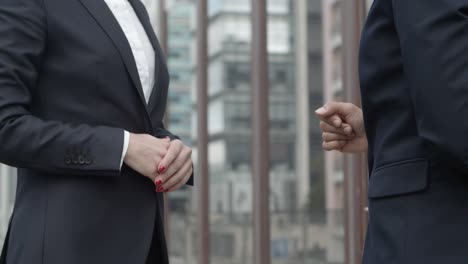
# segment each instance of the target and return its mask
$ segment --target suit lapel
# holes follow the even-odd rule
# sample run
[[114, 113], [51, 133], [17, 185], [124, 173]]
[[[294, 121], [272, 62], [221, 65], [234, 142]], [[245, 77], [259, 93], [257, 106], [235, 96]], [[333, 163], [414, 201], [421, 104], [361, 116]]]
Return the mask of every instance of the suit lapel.
[[151, 24], [146, 8], [140, 0], [129, 0], [129, 2], [132, 6], [135, 11], [145, 30], [152, 45], [156, 55], [155, 62], [155, 69], [154, 82], [155, 84], [151, 93], [148, 105], [149, 112], [151, 113], [152, 109], [155, 107], [156, 99], [160, 94], [162, 88], [159, 84], [159, 80], [163, 71], [167, 71], [167, 66], [164, 54], [160, 45], [157, 37]]
[[107, 5], [103, 0], [80, 0], [85, 7], [103, 29], [113, 42], [119, 52], [133, 83], [136, 88], [141, 100], [144, 105], [146, 110], [148, 109], [144, 95], [135, 60], [129, 43], [118, 22]]

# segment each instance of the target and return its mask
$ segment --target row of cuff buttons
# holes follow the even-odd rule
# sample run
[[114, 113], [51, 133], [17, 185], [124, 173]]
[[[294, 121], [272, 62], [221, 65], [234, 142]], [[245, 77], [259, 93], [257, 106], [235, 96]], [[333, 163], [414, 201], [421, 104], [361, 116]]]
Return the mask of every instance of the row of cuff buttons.
[[69, 165], [73, 164], [74, 165], [88, 165], [92, 164], [93, 160], [92, 158], [87, 155], [79, 155], [67, 154], [65, 158], [65, 164]]

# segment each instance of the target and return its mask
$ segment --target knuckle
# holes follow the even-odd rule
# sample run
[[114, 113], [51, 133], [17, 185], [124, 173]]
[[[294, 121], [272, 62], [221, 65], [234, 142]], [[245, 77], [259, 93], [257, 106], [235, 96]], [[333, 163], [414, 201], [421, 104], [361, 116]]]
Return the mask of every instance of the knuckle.
[[159, 150], [158, 148], [158, 154], [161, 155], [165, 155], [169, 152], [168, 149], [164, 148], [160, 148]]
[[176, 156], [174, 153], [169, 153], [171, 154], [167, 154], [167, 156], [168, 160], [173, 161], [175, 160]]
[[192, 149], [187, 147], [186, 147], [184, 151], [184, 152], [187, 156], [191, 156], [192, 154]]
[[180, 142], [178, 145], [179, 152], [180, 151], [182, 151], [185, 147], [185, 145], [184, 144]]

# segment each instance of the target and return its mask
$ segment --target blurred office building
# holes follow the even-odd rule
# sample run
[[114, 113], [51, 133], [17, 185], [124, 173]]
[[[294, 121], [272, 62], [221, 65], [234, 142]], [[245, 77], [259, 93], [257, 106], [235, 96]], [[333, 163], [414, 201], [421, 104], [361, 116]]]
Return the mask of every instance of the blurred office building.
[[[305, 1], [305, 10], [296, 5], [296, 1], [284, 0], [268, 1], [268, 42], [270, 93], [269, 97], [270, 131], [270, 187], [271, 243], [273, 263], [344, 263], [342, 218], [343, 214], [341, 189], [342, 175], [338, 167], [325, 174], [324, 157], [318, 124], [311, 113], [323, 103], [325, 90], [333, 88], [324, 86], [324, 54], [322, 32], [324, 28], [322, 21], [323, 8], [320, 0]], [[251, 141], [251, 2], [247, 0], [210, 0], [209, 5], [208, 34], [209, 55], [208, 116], [209, 144], [211, 253], [213, 263], [252, 263], [252, 200], [251, 147], [256, 143]], [[192, 132], [194, 148], [197, 144], [196, 101], [195, 62], [193, 71], [192, 92], [193, 109]], [[196, 221], [187, 213], [185, 229], [191, 229], [185, 239], [196, 240]], [[184, 253], [196, 256], [196, 247], [191, 247], [188, 240]], [[306, 11], [303, 24], [298, 24], [296, 11]], [[306, 38], [302, 46], [297, 39], [299, 35]], [[196, 51], [194, 30], [192, 52]], [[177, 37], [169, 34], [169, 42]], [[178, 231], [171, 227], [171, 236]], [[305, 97], [305, 103], [297, 103]], [[172, 12], [169, 8], [169, 22]], [[169, 62], [172, 54], [169, 50]], [[337, 61], [335, 67], [340, 67]]]
[[[319, 124], [313, 113], [324, 101], [344, 100], [343, 69], [343, 12], [344, 0], [268, 0], [267, 4], [268, 18], [268, 42], [270, 141], [270, 241], [272, 264], [333, 264], [356, 263], [347, 261], [346, 249], [354, 244], [346, 243], [345, 198], [346, 183], [343, 156], [338, 153], [324, 153], [321, 148], [322, 141]], [[211, 264], [253, 264], [253, 198], [251, 152], [256, 143], [252, 141], [251, 111], [252, 39], [251, 0], [208, 0], [208, 150], [210, 194], [209, 215]], [[160, 18], [159, 1], [144, 0], [155, 28], [167, 25], [167, 37], [159, 36], [160, 40], [167, 41], [167, 58], [171, 80], [166, 121], [170, 131], [180, 136], [185, 143], [194, 148], [193, 157], [197, 163], [197, 51], [197, 0], [166, 0], [164, 13], [168, 16], [164, 24]], [[199, 251], [199, 215], [197, 202], [198, 186], [177, 191], [168, 195], [168, 217], [166, 223], [172, 264], [196, 264]], [[3, 240], [14, 200], [16, 180], [16, 169], [1, 165], [0, 170], [0, 245]]]

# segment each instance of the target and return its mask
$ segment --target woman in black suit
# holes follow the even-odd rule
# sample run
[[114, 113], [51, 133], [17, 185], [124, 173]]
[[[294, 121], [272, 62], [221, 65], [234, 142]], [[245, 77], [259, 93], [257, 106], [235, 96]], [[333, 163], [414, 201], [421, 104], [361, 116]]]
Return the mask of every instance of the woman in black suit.
[[139, 0], [1, 0], [0, 5], [0, 118], [0, 162], [19, 168], [16, 203], [0, 263], [15, 264], [122, 264], [169, 263], [163, 227], [163, 193], [175, 190], [187, 183], [193, 184], [191, 149], [163, 127], [162, 121], [165, 111], [169, 80], [166, 63], [144, 6]]

